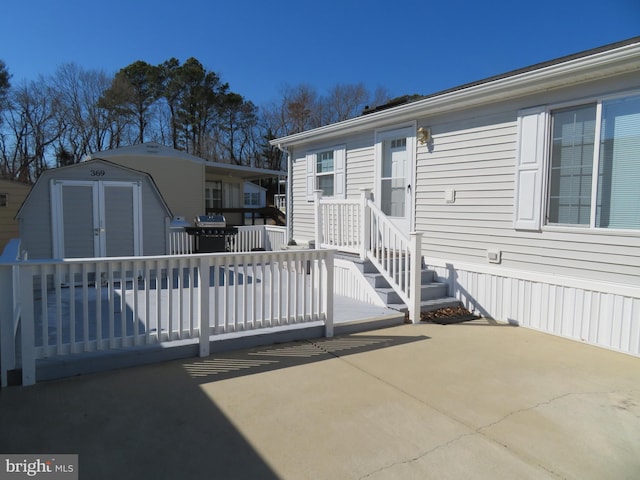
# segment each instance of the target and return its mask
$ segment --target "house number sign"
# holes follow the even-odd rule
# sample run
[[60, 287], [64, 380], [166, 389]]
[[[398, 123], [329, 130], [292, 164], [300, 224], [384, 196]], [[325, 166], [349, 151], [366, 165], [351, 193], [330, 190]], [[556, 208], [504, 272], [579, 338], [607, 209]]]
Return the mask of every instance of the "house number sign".
[[93, 177], [101, 177], [106, 175], [106, 174], [105, 170], [99, 169], [91, 169], [90, 172], [90, 176]]

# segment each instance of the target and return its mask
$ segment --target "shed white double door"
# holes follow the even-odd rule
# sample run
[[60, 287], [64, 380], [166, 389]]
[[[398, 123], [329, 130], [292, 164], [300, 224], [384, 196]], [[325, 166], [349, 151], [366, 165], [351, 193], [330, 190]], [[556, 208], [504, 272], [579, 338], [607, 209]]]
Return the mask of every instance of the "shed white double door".
[[51, 184], [51, 193], [53, 252], [55, 258], [81, 258], [142, 255], [142, 215], [141, 186], [139, 182], [97, 180], [93, 181], [77, 180], [53, 180]]

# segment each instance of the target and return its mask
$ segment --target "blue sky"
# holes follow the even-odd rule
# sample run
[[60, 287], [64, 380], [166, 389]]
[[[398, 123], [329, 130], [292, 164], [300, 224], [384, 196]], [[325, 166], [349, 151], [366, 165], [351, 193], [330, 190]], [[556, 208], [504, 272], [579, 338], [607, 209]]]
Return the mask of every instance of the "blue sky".
[[428, 94], [551, 59], [640, 35], [640, 0], [537, 0], [532, 2], [506, 1], [412, 1], [296, 0], [246, 1], [184, 0], [110, 0], [104, 3], [84, 0], [23, 0], [4, 2], [0, 9], [0, 58], [6, 63], [15, 83], [54, 73], [58, 66], [72, 62], [84, 68], [113, 73], [139, 59], [155, 65], [175, 56], [182, 62], [195, 56], [206, 68], [219, 74], [232, 90], [259, 105], [278, 100], [284, 85], [310, 84], [321, 94], [334, 85], [364, 82], [369, 89], [385, 87], [393, 97], [408, 94]]

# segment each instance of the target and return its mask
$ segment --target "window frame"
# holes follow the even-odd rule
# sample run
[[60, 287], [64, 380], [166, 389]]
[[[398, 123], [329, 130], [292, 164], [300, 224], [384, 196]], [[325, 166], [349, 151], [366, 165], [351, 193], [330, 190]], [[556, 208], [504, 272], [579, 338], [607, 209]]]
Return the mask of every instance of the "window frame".
[[[318, 179], [322, 177], [333, 176], [333, 195], [323, 195], [323, 198], [328, 198], [341, 199], [346, 198], [346, 145], [343, 144], [314, 149], [306, 152], [305, 158], [306, 160], [306, 186], [307, 190], [306, 195], [308, 201], [314, 201], [314, 191], [319, 190], [318, 185]], [[317, 164], [319, 155], [328, 152], [333, 152], [333, 170], [330, 172], [318, 172]]]
[[[223, 181], [219, 180], [207, 180], [205, 183], [205, 211], [210, 210], [222, 209], [224, 206]], [[219, 192], [219, 198], [214, 198], [214, 192]], [[221, 205], [217, 206], [214, 205], [217, 199]], [[211, 207], [208, 206], [209, 201], [211, 201]]]
[[[640, 229], [632, 228], [609, 228], [596, 226], [596, 216], [598, 189], [598, 176], [600, 161], [602, 114], [603, 103], [612, 100], [617, 100], [640, 95], [640, 90], [636, 89], [613, 93], [591, 96], [564, 102], [560, 102], [549, 105], [525, 109], [518, 112], [518, 147], [517, 156], [522, 157], [521, 146], [523, 142], [522, 119], [529, 113], [539, 113], [536, 143], [540, 151], [539, 184], [534, 189], [539, 189], [539, 198], [535, 198], [533, 208], [537, 210], [539, 217], [525, 226], [518, 221], [518, 210], [519, 194], [521, 187], [518, 173], [516, 181], [516, 196], [514, 208], [514, 229], [519, 230], [526, 230], [607, 235], [640, 236]], [[594, 159], [592, 167], [590, 216], [588, 225], [583, 224], [549, 223], [551, 162], [553, 129], [552, 118], [552, 112], [560, 110], [584, 106], [590, 104], [596, 104], [596, 122], [594, 136]], [[516, 171], [521, 171], [520, 158], [517, 158]]]

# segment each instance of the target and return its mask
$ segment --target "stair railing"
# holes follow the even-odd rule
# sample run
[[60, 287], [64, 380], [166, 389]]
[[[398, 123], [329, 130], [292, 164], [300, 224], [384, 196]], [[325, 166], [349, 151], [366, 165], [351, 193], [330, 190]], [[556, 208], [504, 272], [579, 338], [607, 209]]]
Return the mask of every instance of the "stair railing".
[[370, 189], [362, 189], [360, 200], [344, 200], [322, 199], [322, 191], [315, 191], [316, 231], [316, 245], [320, 248], [335, 248], [339, 250], [359, 254], [362, 259], [369, 259], [407, 306], [409, 311], [409, 317], [413, 323], [419, 322], [421, 297], [421, 245], [422, 233], [411, 232], [408, 236], [396, 227], [372, 200]]

